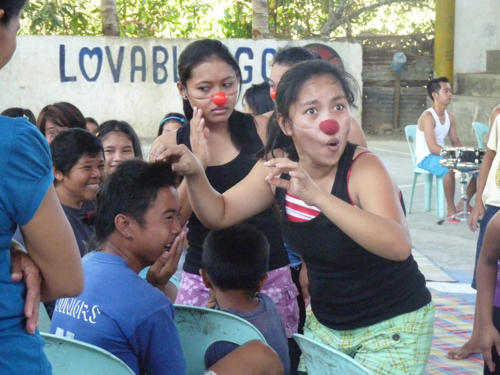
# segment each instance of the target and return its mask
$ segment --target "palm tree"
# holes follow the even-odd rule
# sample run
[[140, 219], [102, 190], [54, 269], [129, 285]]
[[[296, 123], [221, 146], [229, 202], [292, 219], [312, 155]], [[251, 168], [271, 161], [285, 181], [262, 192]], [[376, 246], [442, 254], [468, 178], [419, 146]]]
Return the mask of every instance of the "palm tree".
[[116, 7], [116, 0], [101, 0], [102, 24], [103, 36], [120, 36], [119, 26]]
[[252, 0], [253, 17], [252, 20], [252, 37], [255, 39], [269, 37], [268, 9], [268, 0]]

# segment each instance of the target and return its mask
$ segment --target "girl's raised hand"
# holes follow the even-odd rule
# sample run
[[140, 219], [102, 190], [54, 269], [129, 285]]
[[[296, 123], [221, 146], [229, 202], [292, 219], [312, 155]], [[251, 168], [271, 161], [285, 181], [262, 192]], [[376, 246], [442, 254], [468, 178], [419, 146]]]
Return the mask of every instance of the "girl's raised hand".
[[[272, 170], [266, 177], [266, 180], [270, 185], [284, 189], [302, 200], [309, 205], [315, 205], [314, 201], [321, 191], [317, 185], [305, 170], [301, 167], [300, 163], [294, 162], [287, 158], [277, 158], [266, 161], [264, 164]], [[280, 177], [282, 173], [286, 173], [290, 175], [290, 180], [285, 180]]]
[[193, 110], [193, 117], [190, 122], [190, 138], [191, 148], [193, 152], [199, 160], [205, 169], [207, 167], [209, 159], [208, 143], [207, 142], [210, 130], [205, 125], [205, 121], [203, 117], [203, 112], [200, 108], [194, 107]]
[[171, 162], [172, 166], [172, 170], [181, 175], [186, 176], [193, 175], [199, 173], [204, 174], [204, 169], [201, 163], [198, 159], [184, 144], [169, 147], [166, 151], [163, 152], [163, 161]]

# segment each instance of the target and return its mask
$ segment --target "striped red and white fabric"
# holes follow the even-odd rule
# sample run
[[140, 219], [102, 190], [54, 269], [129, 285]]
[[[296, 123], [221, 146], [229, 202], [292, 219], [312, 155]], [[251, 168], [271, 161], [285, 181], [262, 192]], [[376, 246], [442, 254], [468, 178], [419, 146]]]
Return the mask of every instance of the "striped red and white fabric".
[[311, 220], [320, 214], [320, 211], [317, 207], [308, 205], [303, 201], [299, 198], [287, 192], [286, 194], [285, 203], [286, 215], [288, 220], [294, 222], [305, 222]]

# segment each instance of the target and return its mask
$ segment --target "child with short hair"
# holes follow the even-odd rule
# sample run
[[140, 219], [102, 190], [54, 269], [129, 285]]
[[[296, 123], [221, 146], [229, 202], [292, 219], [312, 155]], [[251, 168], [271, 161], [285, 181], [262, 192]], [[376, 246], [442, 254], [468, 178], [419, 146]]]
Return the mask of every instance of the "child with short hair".
[[[82, 257], [88, 252], [88, 245], [95, 233], [93, 221], [96, 194], [104, 178], [104, 155], [101, 141], [94, 135], [85, 130], [78, 128], [73, 128], [63, 132], [59, 133], [50, 144], [54, 177], [54, 187], [65, 214], [72, 228]], [[17, 229], [14, 239], [24, 245], [24, 241], [21, 232]]]
[[[266, 279], [269, 260], [269, 244], [266, 238], [261, 232], [249, 225], [242, 224], [225, 229], [210, 232], [206, 238], [203, 245], [201, 276], [206, 287], [210, 289], [215, 299], [218, 308], [242, 317], [257, 327], [264, 336], [267, 342], [278, 354], [281, 360], [286, 374], [290, 373], [290, 361], [288, 353], [288, 342], [283, 324], [278, 311], [272, 300], [266, 295], [259, 293]], [[212, 345], [207, 351], [205, 358], [208, 367], [238, 346], [227, 342], [220, 342]]]

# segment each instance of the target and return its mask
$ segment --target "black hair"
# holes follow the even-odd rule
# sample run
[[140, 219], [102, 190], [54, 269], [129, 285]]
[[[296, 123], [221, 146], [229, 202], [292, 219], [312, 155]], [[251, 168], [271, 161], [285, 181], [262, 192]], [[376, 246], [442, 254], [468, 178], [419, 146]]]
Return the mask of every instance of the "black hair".
[[50, 145], [53, 166], [55, 170], [62, 172], [64, 175], [68, 175], [70, 171], [82, 156], [87, 155], [93, 157], [100, 154], [104, 157], [103, 147], [101, 142], [96, 136], [85, 130], [76, 128], [64, 132], [60, 132], [53, 140]]
[[168, 122], [172, 121], [176, 121], [181, 123], [181, 127], [185, 124], [186, 120], [185, 116], [183, 114], [175, 112], [170, 112], [165, 115], [161, 121], [159, 125], [158, 134], [156, 135], [160, 136], [162, 134], [164, 125]]
[[434, 99], [432, 96], [433, 93], [438, 93], [441, 88], [440, 82], [449, 83], [449, 79], [446, 77], [439, 77], [429, 81], [426, 87], [427, 91], [428, 94], [432, 101], [434, 101]]
[[120, 163], [112, 174], [106, 178], [97, 195], [97, 200], [95, 221], [96, 241], [101, 244], [115, 231], [115, 226], [114, 221], [117, 214], [124, 214], [133, 217], [140, 225], [144, 225], [144, 217], [151, 204], [156, 199], [159, 189], [165, 187], [176, 187], [178, 183], [178, 179], [176, 175], [172, 170], [170, 164], [162, 162], [150, 164], [142, 160], [136, 159], [132, 159]]
[[303, 47], [285, 47], [278, 49], [273, 59], [272, 65], [277, 64], [287, 66], [292, 66], [300, 62], [320, 59], [320, 57], [311, 51]]
[[220, 230], [210, 232], [205, 239], [203, 244], [202, 263], [202, 267], [207, 274], [214, 285], [221, 290], [236, 290], [238, 289], [247, 291], [252, 295], [259, 291], [259, 283], [267, 274], [269, 259], [269, 244], [264, 234], [248, 224], [241, 224], [235, 226]]
[[92, 123], [97, 126], [96, 127], [97, 129], [99, 126], [98, 122], [93, 118], [91, 117], [85, 117], [86, 124], [87, 123]]
[[0, 0], [0, 9], [4, 9], [4, 16], [0, 19], [0, 23], [6, 24], [9, 23], [12, 18], [18, 17], [20, 13], [26, 2], [26, 0]]
[[26, 119], [32, 123], [32, 124], [36, 125], [36, 119], [32, 111], [28, 109], [24, 108], [16, 107], [12, 107], [6, 109], [0, 113], [0, 115], [4, 115], [5, 116], [14, 118], [18, 117], [22, 117]]
[[[241, 71], [238, 64], [225, 45], [218, 40], [210, 39], [203, 39], [191, 43], [184, 49], [179, 57], [178, 70], [180, 82], [185, 86], [187, 82], [191, 77], [192, 71], [197, 66], [213, 57], [220, 59], [232, 67], [239, 82], [241, 82]], [[255, 153], [261, 148], [262, 143], [256, 131], [254, 122], [252, 116], [234, 110], [228, 119], [229, 129], [231, 139], [235, 145], [239, 150]], [[189, 120], [192, 118], [193, 110], [187, 98], [183, 100], [183, 106], [185, 117]]]
[[[322, 60], [300, 62], [289, 69], [283, 76], [278, 86], [276, 96], [276, 112], [288, 120], [290, 107], [297, 99], [297, 97], [304, 83], [314, 77], [326, 75], [333, 76], [341, 86], [347, 101], [350, 106], [355, 107], [355, 92], [359, 89], [353, 76], [346, 72], [341, 71], [330, 63]], [[269, 125], [268, 136], [268, 140], [263, 151], [262, 155], [270, 155], [274, 149], [280, 148], [287, 152], [291, 158], [295, 159], [299, 158], [291, 137], [285, 135], [281, 130], [277, 122], [276, 116], [272, 116]]]
[[264, 82], [260, 84], [254, 84], [249, 88], [246, 91], [243, 97], [243, 99], [251, 110], [254, 115], [259, 115], [274, 110], [274, 104], [270, 96], [270, 86], [268, 82]]
[[111, 132], [120, 132], [124, 134], [128, 137], [132, 144], [134, 151], [134, 155], [138, 158], [143, 159], [143, 155], [139, 138], [133, 128], [130, 124], [124, 121], [114, 120], [108, 120], [101, 124], [96, 132], [97, 137], [102, 140]]
[[50, 121], [58, 126], [68, 128], [77, 128], [86, 129], [86, 122], [85, 118], [79, 109], [71, 103], [65, 102], [58, 102], [44, 107], [39, 114], [36, 123], [41, 132], [45, 135], [46, 125], [46, 121]]
[[[187, 81], [191, 78], [192, 70], [202, 63], [206, 62], [209, 58], [215, 57], [223, 61], [232, 67], [240, 84], [241, 80], [241, 71], [238, 64], [226, 46], [218, 40], [210, 39], [202, 39], [190, 43], [182, 52], [179, 57], [178, 66], [179, 79], [182, 85], [186, 86]], [[183, 107], [185, 116], [189, 121], [193, 115], [193, 110], [188, 99], [183, 99]]]

